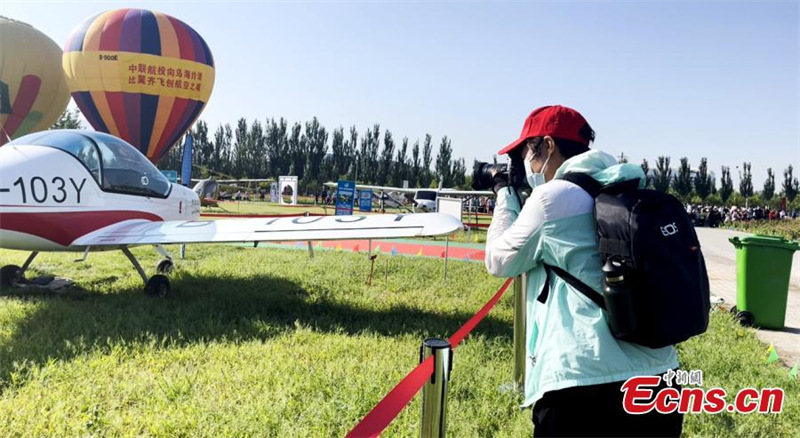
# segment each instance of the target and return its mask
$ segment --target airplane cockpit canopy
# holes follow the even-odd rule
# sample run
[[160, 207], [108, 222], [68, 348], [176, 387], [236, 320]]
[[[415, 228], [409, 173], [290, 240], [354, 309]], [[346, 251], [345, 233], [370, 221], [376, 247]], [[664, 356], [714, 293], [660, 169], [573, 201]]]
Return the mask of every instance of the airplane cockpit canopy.
[[171, 189], [171, 184], [163, 174], [143, 155], [135, 148], [126, 142], [111, 135], [95, 131], [73, 130], [51, 130], [29, 134], [14, 140], [8, 144], [21, 146], [30, 145], [44, 146], [59, 149], [71, 155], [83, 164], [92, 175], [103, 191], [151, 197], [167, 198]]
[[437, 197], [437, 192], [432, 190], [418, 190], [416, 193], [416, 199], [420, 200], [424, 200], [435, 201]]

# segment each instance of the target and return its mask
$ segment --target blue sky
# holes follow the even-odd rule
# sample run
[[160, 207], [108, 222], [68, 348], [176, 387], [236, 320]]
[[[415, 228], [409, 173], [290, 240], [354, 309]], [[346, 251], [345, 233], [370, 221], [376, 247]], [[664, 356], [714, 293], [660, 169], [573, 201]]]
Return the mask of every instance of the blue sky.
[[718, 176], [720, 165], [735, 167], [745, 161], [752, 161], [755, 188], [761, 190], [768, 166], [776, 169], [778, 185], [788, 163], [800, 168], [800, 25], [798, 2], [406, 2], [46, 2], [2, 0], [0, 14], [30, 23], [63, 46], [72, 29], [89, 15], [120, 7], [140, 7], [165, 12], [186, 22], [205, 38], [215, 56], [217, 76], [213, 94], [202, 116], [211, 126], [244, 118], [286, 117], [292, 123], [317, 116], [327, 128], [356, 125], [361, 133], [376, 122], [391, 130], [396, 141], [407, 135], [412, 142], [430, 132], [437, 142], [444, 134], [452, 138], [455, 157], [486, 160], [518, 135], [525, 117], [536, 107], [557, 102], [581, 110], [597, 132], [596, 147], [618, 156], [621, 151], [638, 164], [645, 157], [652, 165], [658, 155], [669, 155], [675, 163], [685, 155], [694, 166], [704, 156]]

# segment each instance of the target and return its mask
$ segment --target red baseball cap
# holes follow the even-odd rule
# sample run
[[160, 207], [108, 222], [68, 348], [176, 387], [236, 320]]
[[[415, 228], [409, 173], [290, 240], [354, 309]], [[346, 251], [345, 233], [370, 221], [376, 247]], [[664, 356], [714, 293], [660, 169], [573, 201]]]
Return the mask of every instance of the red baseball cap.
[[580, 135], [580, 131], [587, 123], [584, 117], [579, 113], [573, 109], [559, 105], [546, 106], [535, 109], [526, 120], [519, 138], [507, 146], [500, 150], [498, 154], [502, 155], [507, 153], [521, 145], [529, 138], [541, 136], [550, 136], [555, 138], [574, 141], [588, 145], [589, 141]]

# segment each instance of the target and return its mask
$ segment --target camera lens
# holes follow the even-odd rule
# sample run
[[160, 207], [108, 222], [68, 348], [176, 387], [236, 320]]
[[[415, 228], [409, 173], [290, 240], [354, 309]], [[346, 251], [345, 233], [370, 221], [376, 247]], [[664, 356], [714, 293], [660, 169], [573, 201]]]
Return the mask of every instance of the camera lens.
[[498, 173], [507, 173], [507, 164], [494, 164], [483, 162], [475, 162], [473, 173], [473, 177], [472, 188], [475, 190], [489, 190], [493, 188], [494, 184], [494, 177], [492, 173], [494, 170]]

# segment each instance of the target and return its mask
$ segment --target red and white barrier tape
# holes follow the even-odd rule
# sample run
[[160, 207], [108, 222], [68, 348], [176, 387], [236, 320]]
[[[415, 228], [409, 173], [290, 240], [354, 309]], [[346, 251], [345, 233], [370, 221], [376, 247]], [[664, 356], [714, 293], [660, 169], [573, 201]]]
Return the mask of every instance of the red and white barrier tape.
[[484, 229], [488, 229], [490, 225], [491, 224], [477, 223], [464, 223], [465, 226], [468, 226], [474, 228]]

